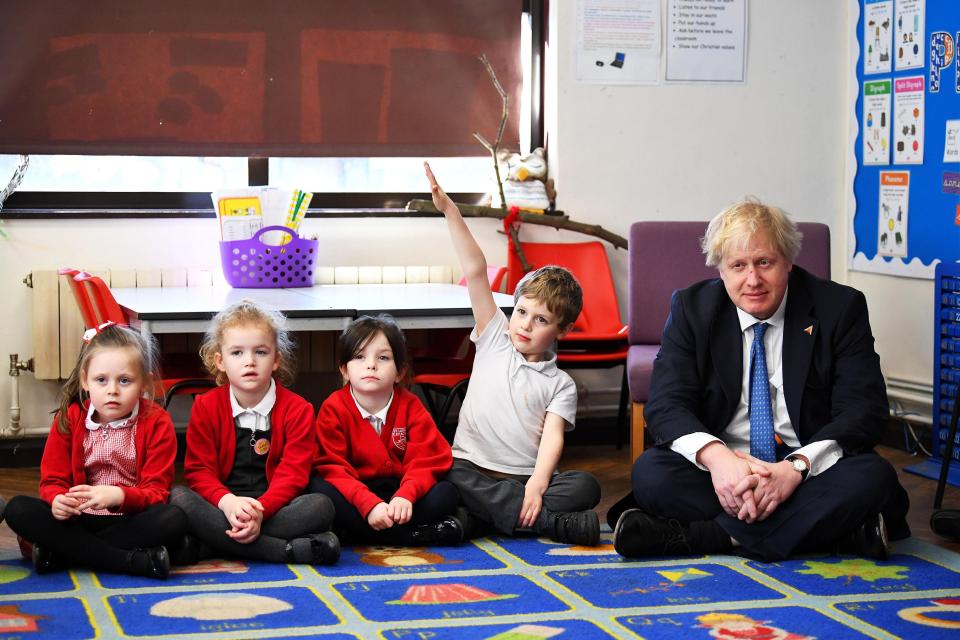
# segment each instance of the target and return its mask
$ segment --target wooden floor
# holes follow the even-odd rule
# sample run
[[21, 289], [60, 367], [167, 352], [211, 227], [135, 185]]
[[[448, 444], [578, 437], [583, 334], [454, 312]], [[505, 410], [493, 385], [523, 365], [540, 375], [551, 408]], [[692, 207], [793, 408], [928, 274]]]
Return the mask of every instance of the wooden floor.
[[[630, 460], [627, 448], [617, 451], [613, 446], [601, 445], [567, 447], [561, 466], [565, 469], [578, 469], [592, 472], [599, 480], [603, 489], [601, 502], [597, 509], [602, 521], [607, 511], [615, 502], [629, 491]], [[878, 451], [898, 469], [901, 482], [910, 495], [911, 503], [909, 522], [914, 537], [960, 553], [960, 543], [950, 543], [938, 538], [930, 531], [929, 523], [936, 486], [936, 482], [902, 471], [904, 467], [915, 463], [918, 459], [902, 451], [887, 447], [878, 447]], [[39, 468], [0, 469], [0, 495], [8, 498], [17, 494], [37, 495]], [[0, 551], [6, 552], [17, 548], [15, 536], [4, 522], [0, 527]], [[948, 487], [944, 500], [944, 507], [960, 509], [960, 488]]]

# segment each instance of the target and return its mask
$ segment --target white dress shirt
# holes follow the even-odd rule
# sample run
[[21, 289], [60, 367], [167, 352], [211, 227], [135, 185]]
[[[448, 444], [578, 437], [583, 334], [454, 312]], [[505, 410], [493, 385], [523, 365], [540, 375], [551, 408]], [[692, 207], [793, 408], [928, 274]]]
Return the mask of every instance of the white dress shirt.
[[378, 435], [380, 435], [389, 409], [392, 403], [393, 395], [392, 391], [390, 398], [384, 407], [380, 410], [374, 413], [367, 411], [358, 401], [351, 386], [351, 395], [362, 417], [370, 423]]
[[672, 442], [670, 448], [683, 456], [703, 470], [708, 470], [695, 458], [703, 447], [715, 441], [722, 442], [731, 450], [750, 452], [749, 396], [750, 390], [750, 359], [751, 347], [754, 336], [754, 325], [764, 321], [769, 325], [764, 335], [764, 343], [774, 421], [775, 433], [784, 444], [792, 449], [797, 449], [793, 453], [807, 458], [810, 463], [809, 478], [827, 470], [842, 457], [842, 449], [835, 440], [816, 441], [802, 447], [789, 418], [783, 386], [783, 334], [787, 291], [776, 312], [769, 319], [759, 320], [737, 308], [737, 313], [742, 333], [742, 371], [741, 396], [734, 416], [721, 435], [722, 439], [706, 432], [697, 432], [680, 437]]

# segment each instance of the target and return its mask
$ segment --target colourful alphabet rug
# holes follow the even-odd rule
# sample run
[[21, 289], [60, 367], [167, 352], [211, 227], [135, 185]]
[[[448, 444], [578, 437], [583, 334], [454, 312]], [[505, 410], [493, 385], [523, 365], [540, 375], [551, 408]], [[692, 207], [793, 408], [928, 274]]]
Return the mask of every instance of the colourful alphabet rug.
[[16, 557], [0, 561], [0, 639], [137, 638], [349, 638], [493, 640], [624, 638], [671, 638], [800, 640], [810, 638], [960, 638], [960, 555], [912, 539], [901, 543], [887, 562], [854, 557], [812, 556], [775, 564], [763, 564], [732, 556], [683, 557], [644, 562], [624, 561], [613, 550], [608, 532], [601, 547], [583, 548], [537, 539], [484, 538], [458, 548], [353, 547], [345, 550], [338, 566], [272, 565], [232, 561], [211, 561], [176, 570], [166, 582], [79, 570], [36, 576], [28, 563]]

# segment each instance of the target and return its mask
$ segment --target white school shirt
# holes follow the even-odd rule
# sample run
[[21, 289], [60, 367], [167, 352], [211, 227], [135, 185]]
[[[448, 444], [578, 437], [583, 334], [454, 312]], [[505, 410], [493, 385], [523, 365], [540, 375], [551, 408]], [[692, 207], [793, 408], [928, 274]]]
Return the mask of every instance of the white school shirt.
[[270, 421], [270, 414], [276, 402], [276, 381], [271, 378], [270, 386], [265, 396], [254, 408], [243, 408], [236, 399], [232, 386], [229, 394], [231, 403], [232, 415], [238, 427], [250, 430], [252, 432], [269, 430], [271, 426]]
[[378, 435], [380, 435], [388, 412], [394, 396], [392, 391], [390, 398], [386, 404], [381, 410], [374, 413], [369, 412], [365, 408], [361, 406], [357, 399], [351, 386], [350, 390], [352, 398], [361, 416], [370, 423]]
[[766, 320], [758, 320], [740, 309], [736, 309], [742, 333], [742, 390], [737, 409], [731, 421], [722, 433], [722, 439], [705, 432], [697, 432], [679, 437], [671, 443], [670, 449], [678, 453], [703, 470], [708, 469], [696, 461], [696, 455], [706, 445], [715, 441], [724, 442], [729, 449], [750, 452], [749, 396], [750, 390], [750, 357], [755, 325], [763, 321], [769, 325], [764, 335], [764, 341], [767, 369], [770, 383], [775, 432], [788, 447], [797, 450], [792, 453], [805, 456], [810, 462], [808, 478], [824, 472], [836, 463], [843, 455], [841, 448], [835, 439], [816, 441], [802, 447], [789, 418], [783, 386], [783, 361], [782, 354], [784, 321], [787, 296], [787, 291], [775, 314]]

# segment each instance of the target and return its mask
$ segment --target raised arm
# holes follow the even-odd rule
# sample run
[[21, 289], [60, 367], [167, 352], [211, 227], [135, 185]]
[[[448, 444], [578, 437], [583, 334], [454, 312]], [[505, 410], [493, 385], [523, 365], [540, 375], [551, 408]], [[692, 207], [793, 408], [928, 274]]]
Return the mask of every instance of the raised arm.
[[478, 334], [483, 333], [487, 323], [493, 318], [497, 308], [490, 287], [487, 275], [487, 265], [485, 257], [472, 235], [455, 204], [439, 185], [428, 163], [424, 163], [426, 175], [430, 182], [433, 202], [437, 209], [443, 213], [446, 219], [450, 235], [462, 269], [467, 281], [467, 286]]

